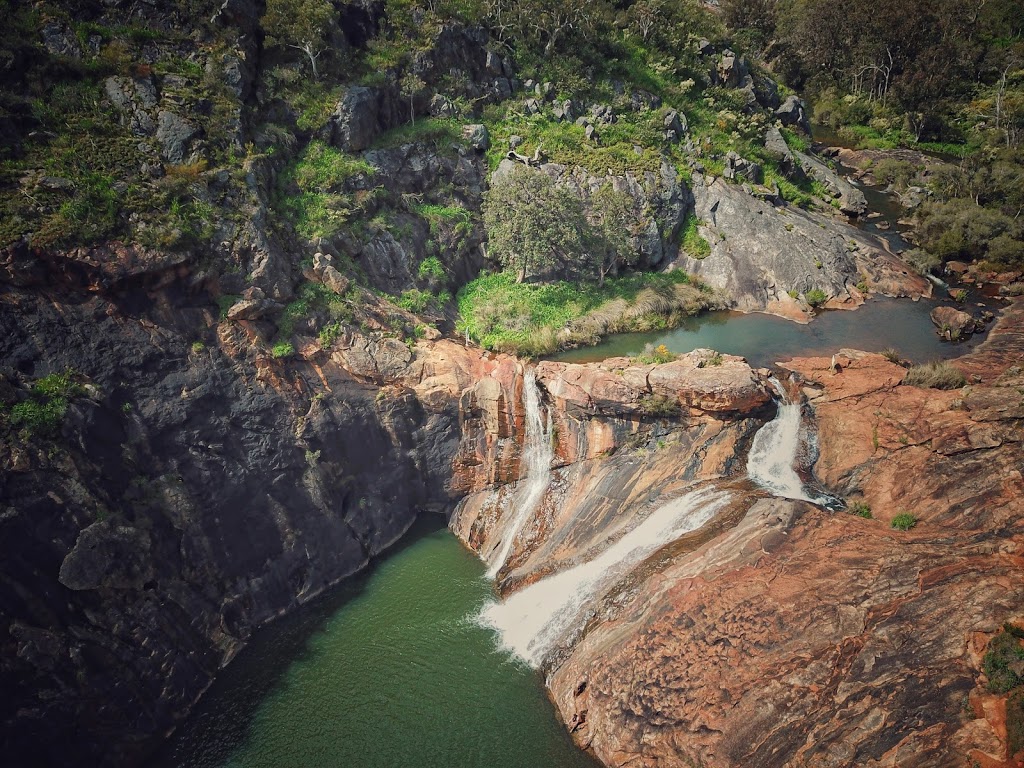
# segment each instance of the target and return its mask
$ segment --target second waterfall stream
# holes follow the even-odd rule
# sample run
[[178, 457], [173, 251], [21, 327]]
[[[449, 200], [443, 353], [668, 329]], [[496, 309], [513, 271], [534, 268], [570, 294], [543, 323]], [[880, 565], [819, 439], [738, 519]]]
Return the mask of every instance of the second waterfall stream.
[[513, 502], [512, 518], [502, 535], [500, 548], [490, 561], [487, 576], [495, 578], [510, 555], [514, 542], [540, 502], [550, 482], [550, 467], [553, 456], [550, 410], [545, 423], [540, 406], [540, 398], [535, 369], [526, 369], [523, 386], [523, 399], [526, 424], [526, 435], [522, 458], [525, 474], [521, 480]]

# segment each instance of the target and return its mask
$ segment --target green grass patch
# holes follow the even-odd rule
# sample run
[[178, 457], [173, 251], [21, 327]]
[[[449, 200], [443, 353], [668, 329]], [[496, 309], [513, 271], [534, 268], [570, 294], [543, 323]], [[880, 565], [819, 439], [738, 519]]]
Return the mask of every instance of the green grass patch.
[[894, 517], [891, 522], [891, 528], [902, 531], [908, 531], [917, 525], [917, 519], [913, 514], [905, 512], [901, 512]]
[[[300, 235], [307, 239], [319, 237], [331, 237], [337, 234], [359, 208], [362, 201], [359, 192], [349, 190], [347, 183], [359, 175], [372, 176], [376, 170], [373, 165], [358, 157], [347, 154], [319, 140], [313, 140], [293, 164], [281, 174], [276, 205], [292, 223]], [[292, 185], [298, 188], [299, 193], [289, 192]]]
[[272, 346], [271, 353], [274, 358], [279, 359], [290, 357], [295, 353], [295, 349], [292, 343], [285, 341], [279, 341]]
[[375, 140], [373, 147], [378, 149], [398, 147], [407, 144], [419, 143], [432, 145], [436, 149], [444, 149], [453, 143], [458, 144], [464, 143], [462, 136], [462, 124], [457, 120], [450, 118], [422, 118], [414, 123], [410, 122], [384, 133]]
[[607, 280], [604, 285], [561, 282], [540, 284], [516, 283], [513, 274], [502, 272], [481, 277], [466, 285], [458, 294], [459, 327], [488, 349], [535, 355], [551, 353], [560, 347], [584, 343], [594, 343], [608, 332], [662, 328], [683, 317], [715, 303], [715, 297], [708, 290], [694, 286], [688, 274], [677, 270], [665, 273], [633, 273]]
[[691, 256], [696, 259], [702, 259], [711, 254], [711, 247], [709, 243], [699, 232], [698, 228], [703, 222], [699, 220], [693, 212], [690, 212], [687, 217], [681, 235], [682, 248]]
[[50, 435], [58, 429], [66, 414], [70, 399], [84, 394], [84, 388], [76, 382], [72, 370], [48, 375], [36, 381], [31, 388], [31, 398], [16, 404], [12, 407], [10, 417], [12, 425], [20, 428], [30, 435]]
[[811, 140], [807, 137], [787, 127], [782, 127], [780, 131], [786, 143], [792, 150], [806, 153], [810, 150]]

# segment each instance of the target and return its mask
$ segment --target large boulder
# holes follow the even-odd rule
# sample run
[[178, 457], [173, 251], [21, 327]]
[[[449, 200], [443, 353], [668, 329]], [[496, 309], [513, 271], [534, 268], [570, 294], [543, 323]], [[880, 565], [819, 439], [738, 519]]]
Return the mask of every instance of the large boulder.
[[69, 589], [78, 591], [104, 588], [121, 589], [137, 589], [153, 576], [154, 567], [150, 557], [150, 535], [143, 530], [126, 525], [116, 524], [108, 520], [101, 520], [85, 528], [61, 565], [59, 576], [60, 582]]
[[766, 132], [765, 137], [765, 150], [776, 159], [784, 175], [791, 180], [798, 181], [804, 179], [804, 173], [796, 157], [786, 142], [780, 130], [775, 126], [770, 126]]
[[347, 152], [355, 152], [369, 148], [379, 132], [379, 95], [375, 89], [362, 86], [354, 86], [348, 90], [336, 107], [329, 121], [329, 139], [331, 144]]
[[191, 151], [193, 139], [198, 135], [199, 130], [194, 124], [177, 114], [169, 111], [163, 110], [158, 113], [156, 136], [162, 147], [162, 155], [166, 161], [175, 164], [181, 164], [185, 162]]
[[786, 99], [775, 111], [775, 115], [784, 125], [797, 127], [809, 136], [811, 132], [810, 124], [804, 102], [795, 95], [790, 95]]
[[840, 210], [848, 215], [858, 216], [867, 212], [867, 201], [863, 192], [815, 157], [804, 153], [796, 152], [795, 156], [804, 173], [824, 185], [839, 203]]
[[930, 319], [938, 330], [939, 335], [946, 340], [954, 341], [966, 338], [978, 330], [978, 322], [969, 314], [950, 306], [941, 306], [931, 310]]
[[675, 265], [728, 295], [741, 311], [767, 311], [794, 319], [801, 319], [801, 295], [815, 288], [825, 293], [832, 306], [859, 304], [860, 298], [854, 287], [864, 279], [873, 290], [890, 295], [930, 295], [930, 282], [911, 272], [875, 238], [834, 217], [802, 210], [793, 206], [780, 206], [747, 193], [738, 185], [694, 173], [695, 214], [700, 221], [699, 232], [710, 244], [710, 254], [701, 259], [682, 253]]

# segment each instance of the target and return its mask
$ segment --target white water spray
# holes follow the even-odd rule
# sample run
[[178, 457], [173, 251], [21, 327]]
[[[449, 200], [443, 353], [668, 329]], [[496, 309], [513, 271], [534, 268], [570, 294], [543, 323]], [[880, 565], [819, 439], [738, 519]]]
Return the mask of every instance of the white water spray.
[[542, 420], [539, 390], [536, 383], [536, 375], [533, 369], [525, 371], [523, 389], [523, 401], [526, 420], [526, 435], [522, 458], [526, 471], [513, 500], [511, 522], [502, 535], [501, 548], [492, 561], [487, 573], [490, 578], [494, 578], [505, 563], [511, 552], [515, 540], [534, 512], [550, 482], [550, 466], [553, 456], [553, 448], [551, 442], [551, 413], [549, 409], [546, 426]]
[[659, 507], [638, 525], [592, 560], [546, 578], [510, 596], [502, 603], [493, 600], [483, 606], [479, 618], [481, 623], [500, 632], [501, 645], [534, 667], [538, 667], [560, 639], [580, 624], [588, 604], [605, 593], [658, 548], [705, 524], [730, 500], [729, 493], [711, 488], [700, 488]]
[[794, 468], [800, 444], [801, 404], [790, 402], [782, 385], [774, 377], [771, 381], [779, 395], [778, 412], [775, 418], [759, 430], [755, 436], [748, 456], [747, 467], [748, 476], [758, 484], [776, 496], [797, 500], [816, 502], [821, 500], [807, 496], [802, 482]]

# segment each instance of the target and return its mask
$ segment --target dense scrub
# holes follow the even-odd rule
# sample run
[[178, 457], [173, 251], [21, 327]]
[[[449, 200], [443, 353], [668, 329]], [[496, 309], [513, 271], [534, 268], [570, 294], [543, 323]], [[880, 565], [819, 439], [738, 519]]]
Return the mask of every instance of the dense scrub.
[[815, 103], [815, 118], [865, 148], [911, 147], [939, 153], [953, 162], [952, 168], [928, 180], [916, 168], [890, 166], [875, 177], [900, 189], [913, 185], [927, 186], [931, 198], [920, 206], [918, 217], [927, 268], [952, 259], [984, 261], [986, 266], [998, 270], [1024, 268], [1024, 230], [1020, 223], [1024, 177], [1024, 19], [1018, 3], [1008, 0], [971, 4], [955, 1], [900, 0], [880, 10], [877, 4], [864, 1], [838, 4], [821, 0], [725, 0], [722, 15], [735, 34], [761, 50], [790, 85], [800, 90]]

